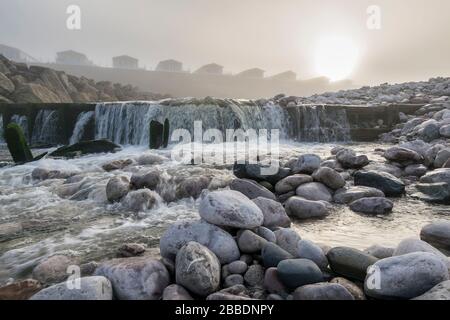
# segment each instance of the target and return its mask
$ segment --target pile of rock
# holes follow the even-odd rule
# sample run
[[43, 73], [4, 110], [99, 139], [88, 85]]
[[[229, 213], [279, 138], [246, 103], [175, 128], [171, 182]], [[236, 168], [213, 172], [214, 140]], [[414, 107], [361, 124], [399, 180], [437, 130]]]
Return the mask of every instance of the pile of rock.
[[60, 256], [49, 257], [34, 268], [32, 279], [14, 283], [0, 288], [0, 297], [14, 297], [19, 299], [48, 300], [64, 299], [81, 300], [109, 300], [114, 298], [124, 300], [190, 300], [195, 299], [218, 300], [245, 300], [256, 299], [279, 300], [346, 300], [389, 299], [450, 300], [449, 259], [440, 250], [450, 250], [450, 222], [439, 221], [426, 226], [421, 231], [422, 240], [414, 238], [404, 239], [395, 249], [375, 245], [363, 251], [348, 247], [329, 247], [302, 238], [294, 229], [287, 227], [288, 221], [286, 215], [274, 215], [267, 219], [257, 202], [251, 200], [239, 192], [231, 190], [211, 191], [205, 190], [200, 197], [199, 220], [180, 221], [170, 226], [160, 239], [160, 252], [162, 256], [159, 260], [146, 255], [144, 246], [136, 244], [123, 245], [117, 252], [122, 257], [98, 263], [81, 264], [82, 277], [77, 288], [67, 277], [66, 268], [77, 263], [76, 257]]
[[103, 81], [97, 82], [83, 77], [79, 78], [74, 76], [68, 75], [64, 72], [38, 66], [29, 66], [25, 64], [13, 62], [0, 55], [0, 103], [58, 103], [110, 101], [151, 100], [156, 100], [167, 98], [167, 95], [140, 92], [137, 88], [129, 85], [114, 84], [108, 81]]

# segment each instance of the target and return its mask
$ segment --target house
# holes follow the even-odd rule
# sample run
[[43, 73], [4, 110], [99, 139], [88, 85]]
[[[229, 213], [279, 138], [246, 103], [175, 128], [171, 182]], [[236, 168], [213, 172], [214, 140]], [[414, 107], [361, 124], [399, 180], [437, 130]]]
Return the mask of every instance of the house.
[[280, 81], [294, 81], [297, 79], [297, 75], [295, 72], [291, 71], [288, 71], [284, 72], [271, 76], [270, 79]]
[[27, 54], [19, 49], [12, 47], [6, 45], [0, 44], [0, 53], [8, 59], [17, 62], [25, 63], [32, 62], [36, 62], [37, 60]]
[[236, 75], [236, 76], [248, 78], [255, 78], [260, 79], [264, 78], [264, 75], [265, 71], [261, 69], [257, 68], [253, 68], [241, 72]]
[[127, 55], [120, 55], [122, 56], [117, 56], [112, 58], [113, 66], [114, 68], [127, 69], [138, 69], [138, 59], [131, 57]]
[[182, 72], [183, 65], [181, 62], [171, 59], [167, 60], [166, 60], [159, 62], [155, 70], [157, 71], [172, 72]]
[[93, 65], [93, 63], [88, 59], [86, 55], [72, 50], [69, 50], [60, 52], [57, 53], [56, 62], [57, 64], [74, 65], [83, 65], [87, 66], [89, 65]]
[[220, 65], [215, 63], [210, 63], [212, 64], [208, 64], [201, 67], [197, 70], [196, 69], [195, 73], [200, 74], [211, 74], [222, 75], [223, 73], [223, 66]]

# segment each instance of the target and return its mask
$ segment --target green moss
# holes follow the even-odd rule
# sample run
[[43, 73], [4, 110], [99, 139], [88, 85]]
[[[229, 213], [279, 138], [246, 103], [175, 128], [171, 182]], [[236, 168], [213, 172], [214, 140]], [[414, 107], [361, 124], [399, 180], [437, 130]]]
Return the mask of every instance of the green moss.
[[23, 132], [21, 128], [18, 124], [14, 123], [9, 123], [5, 131], [4, 137], [7, 144], [8, 148], [15, 163], [23, 163], [33, 161], [33, 156], [27, 142]]

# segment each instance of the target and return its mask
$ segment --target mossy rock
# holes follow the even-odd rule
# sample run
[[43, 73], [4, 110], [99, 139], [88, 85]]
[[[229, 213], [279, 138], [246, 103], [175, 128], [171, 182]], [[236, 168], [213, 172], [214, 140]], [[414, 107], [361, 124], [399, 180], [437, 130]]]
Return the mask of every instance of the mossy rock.
[[108, 140], [91, 140], [89, 141], [84, 141], [76, 143], [72, 145], [66, 146], [61, 147], [49, 154], [49, 156], [54, 157], [59, 157], [72, 158], [78, 156], [89, 154], [104, 153], [109, 153], [118, 151], [122, 150], [120, 146]]
[[164, 125], [157, 121], [153, 120], [150, 122], [149, 131], [149, 148], [152, 149], [157, 149], [161, 148], [162, 145], [163, 147], [164, 131]]
[[18, 124], [14, 123], [10, 123], [7, 127], [4, 134], [4, 138], [7, 143], [8, 148], [15, 163], [24, 163], [28, 162], [33, 161], [33, 156], [31, 151], [29, 147], [22, 129]]

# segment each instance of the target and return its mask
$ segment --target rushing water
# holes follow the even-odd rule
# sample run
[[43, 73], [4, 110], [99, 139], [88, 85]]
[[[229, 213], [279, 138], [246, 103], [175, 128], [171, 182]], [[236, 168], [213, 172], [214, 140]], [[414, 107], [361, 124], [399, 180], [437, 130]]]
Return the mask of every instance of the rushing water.
[[22, 129], [23, 133], [24, 133], [25, 137], [29, 138], [28, 122], [28, 118], [26, 116], [22, 115], [13, 115], [11, 118], [10, 122], [18, 124]]
[[54, 110], [40, 110], [37, 115], [35, 121], [31, 140], [33, 144], [44, 144], [53, 145], [58, 144], [59, 140], [59, 134], [58, 121], [59, 115], [58, 111]]
[[79, 142], [82, 138], [85, 133], [86, 127], [91, 120], [95, 117], [95, 112], [93, 111], [86, 111], [88, 112], [83, 112], [78, 115], [74, 129], [73, 133], [70, 139], [70, 144], [73, 144]]
[[[118, 204], [110, 204], [106, 201], [105, 186], [110, 177], [121, 174], [129, 176], [134, 172], [155, 169], [161, 170], [168, 189], [173, 189], [176, 179], [202, 175], [213, 177], [216, 185], [222, 186], [233, 177], [230, 166], [199, 165], [195, 166], [178, 164], [170, 159], [170, 149], [150, 151], [143, 147], [126, 147], [123, 151], [113, 154], [91, 155], [69, 160], [44, 159], [24, 165], [0, 168], [0, 282], [12, 278], [22, 278], [27, 276], [35, 265], [44, 258], [56, 253], [70, 253], [77, 256], [84, 262], [112, 257], [121, 244], [129, 242], [142, 242], [156, 249], [161, 233], [169, 224], [180, 219], [197, 218], [198, 201], [183, 199], [168, 203], [161, 203], [155, 208], [134, 214]], [[304, 238], [333, 246], [346, 245], [362, 249], [374, 244], [393, 246], [406, 237], [417, 236], [422, 226], [434, 220], [448, 219], [448, 207], [428, 204], [405, 197], [395, 201], [393, 214], [378, 217], [356, 214], [344, 206], [336, 206], [336, 210], [324, 220], [294, 221], [294, 226]], [[286, 142], [280, 146], [280, 157], [285, 161], [302, 153], [315, 153], [325, 158], [330, 155], [331, 144], [313, 144]], [[100, 168], [103, 163], [118, 159], [132, 159], [138, 161], [143, 154], [155, 154], [167, 159], [160, 165], [133, 165], [122, 170], [106, 172]], [[58, 169], [75, 173], [77, 178], [70, 181], [56, 179], [39, 182], [31, 181], [31, 171], [37, 167]], [[381, 157], [374, 151], [380, 145], [368, 144], [352, 144], [354, 149], [369, 156], [372, 161], [382, 161]], [[225, 143], [209, 146], [220, 149], [229, 148]], [[80, 191], [70, 200], [73, 188]]]

